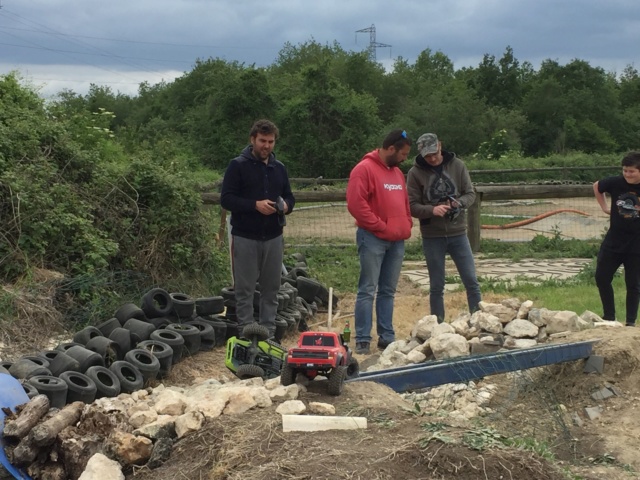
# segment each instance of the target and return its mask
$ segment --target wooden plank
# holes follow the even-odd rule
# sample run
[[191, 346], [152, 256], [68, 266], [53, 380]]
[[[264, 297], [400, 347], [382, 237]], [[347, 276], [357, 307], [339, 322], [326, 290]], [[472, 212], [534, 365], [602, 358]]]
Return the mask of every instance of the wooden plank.
[[338, 430], [363, 429], [367, 429], [367, 419], [363, 417], [318, 416], [310, 415], [282, 415], [283, 427], [283, 432], [298, 431], [315, 431]]

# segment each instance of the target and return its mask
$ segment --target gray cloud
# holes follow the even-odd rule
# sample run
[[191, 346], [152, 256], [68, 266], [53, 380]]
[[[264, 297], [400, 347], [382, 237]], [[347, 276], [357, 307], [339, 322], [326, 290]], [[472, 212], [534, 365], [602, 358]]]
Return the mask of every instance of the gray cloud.
[[32, 0], [1, 0], [0, 19], [0, 74], [15, 68], [32, 77], [34, 84], [43, 79], [48, 91], [53, 90], [47, 82], [54, 78], [56, 86], [64, 84], [65, 77], [72, 89], [85, 92], [89, 82], [97, 83], [110, 82], [117, 91], [135, 92], [136, 82], [168, 80], [191, 68], [196, 58], [217, 58], [262, 66], [272, 64], [286, 42], [297, 44], [313, 39], [323, 44], [337, 42], [346, 50], [364, 51], [369, 42], [369, 34], [355, 32], [375, 24], [377, 42], [393, 45], [391, 49], [377, 48], [378, 59], [386, 65], [392, 63], [388, 56], [401, 56], [412, 63], [422, 50], [441, 51], [453, 61], [456, 68], [477, 65], [486, 53], [500, 58], [507, 46], [511, 46], [519, 62], [530, 61], [536, 68], [543, 59], [554, 59], [562, 63], [578, 58], [619, 73], [626, 65], [638, 63], [640, 38], [640, 3], [635, 0], [483, 0], [404, 0], [389, 2], [366, 0], [328, 0], [312, 2], [297, 0], [276, 0], [266, 3], [253, 0], [135, 0], [114, 0], [107, 2], [92, 0]]

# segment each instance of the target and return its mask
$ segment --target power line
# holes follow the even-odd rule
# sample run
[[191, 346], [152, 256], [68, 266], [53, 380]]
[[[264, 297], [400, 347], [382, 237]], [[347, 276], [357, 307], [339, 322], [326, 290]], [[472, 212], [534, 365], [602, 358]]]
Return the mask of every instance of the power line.
[[[23, 17], [20, 15], [10, 12], [5, 9], [5, 12], [24, 21], [16, 20], [19, 23], [26, 25], [23, 21], [29, 22], [29, 23], [48, 30], [49, 31], [39, 30], [39, 32], [48, 35], [57, 36], [61, 34], [61, 33], [47, 26]], [[79, 45], [83, 47], [92, 49], [103, 52], [108, 56], [113, 56], [112, 53], [86, 43], [86, 42], [77, 41], [72, 39], [63, 39], [64, 40]], [[124, 64], [125, 63], [131, 66], [147, 71], [151, 73], [159, 73], [158, 71], [148, 70], [145, 66], [122, 60]], [[9, 34], [6, 31], [5, 34]]]
[[[117, 55], [83, 52], [67, 50], [56, 49], [52, 49], [47, 47], [33, 46], [5, 43], [0, 43], [0, 45], [31, 49], [52, 51], [60, 53], [70, 53], [82, 55], [96, 56], [111, 57], [121, 59], [133, 59], [142, 60], [161, 63], [165, 62], [172, 63], [179, 63], [192, 64], [193, 62], [181, 60], [171, 60], [153, 59], [138, 57], [128, 57]], [[159, 72], [151, 72], [154, 73], [161, 73]]]
[[[45, 47], [34, 42], [29, 41], [8, 33], [9, 32], [2, 32], [6, 35], [9, 35], [37, 46], [45, 50], [53, 52], [80, 62], [93, 67], [123, 76], [124, 78], [128, 77], [120, 72], [108, 69], [85, 61], [60, 52], [56, 52], [55, 50]], [[150, 72], [153, 73], [160, 73], [158, 72]], [[131, 78], [130, 78], [130, 80], [136, 80]]]
[[[142, 41], [138, 40], [105, 37], [68, 34], [57, 32], [56, 35], [77, 38], [84, 38], [117, 42], [166, 46], [196, 48], [207, 48], [245, 50], [270, 50], [274, 48], [273, 46], [249, 46], [245, 47], [229, 45], [217, 45], [195, 44], [184, 44], [161, 42]], [[41, 32], [40, 30], [36, 30], [16, 27], [3, 27], [10, 29], [37, 32]]]

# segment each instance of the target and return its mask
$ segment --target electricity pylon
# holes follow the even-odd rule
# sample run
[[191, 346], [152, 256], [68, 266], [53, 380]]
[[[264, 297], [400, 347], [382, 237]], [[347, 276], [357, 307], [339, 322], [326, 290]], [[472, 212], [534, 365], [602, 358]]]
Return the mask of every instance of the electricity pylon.
[[356, 44], [357, 42], [357, 33], [370, 33], [370, 40], [369, 45], [367, 49], [369, 58], [371, 61], [376, 62], [376, 48], [390, 48], [393, 46], [388, 44], [382, 43], [376, 41], [376, 29], [374, 23], [370, 27], [362, 29], [356, 31]]

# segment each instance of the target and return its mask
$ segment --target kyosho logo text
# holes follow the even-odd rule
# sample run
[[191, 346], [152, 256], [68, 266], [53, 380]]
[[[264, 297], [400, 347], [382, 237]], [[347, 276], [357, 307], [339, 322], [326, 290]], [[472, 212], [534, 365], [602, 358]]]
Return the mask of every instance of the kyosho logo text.
[[402, 185], [398, 184], [384, 184], [384, 189], [391, 191], [396, 190], [403, 190]]

